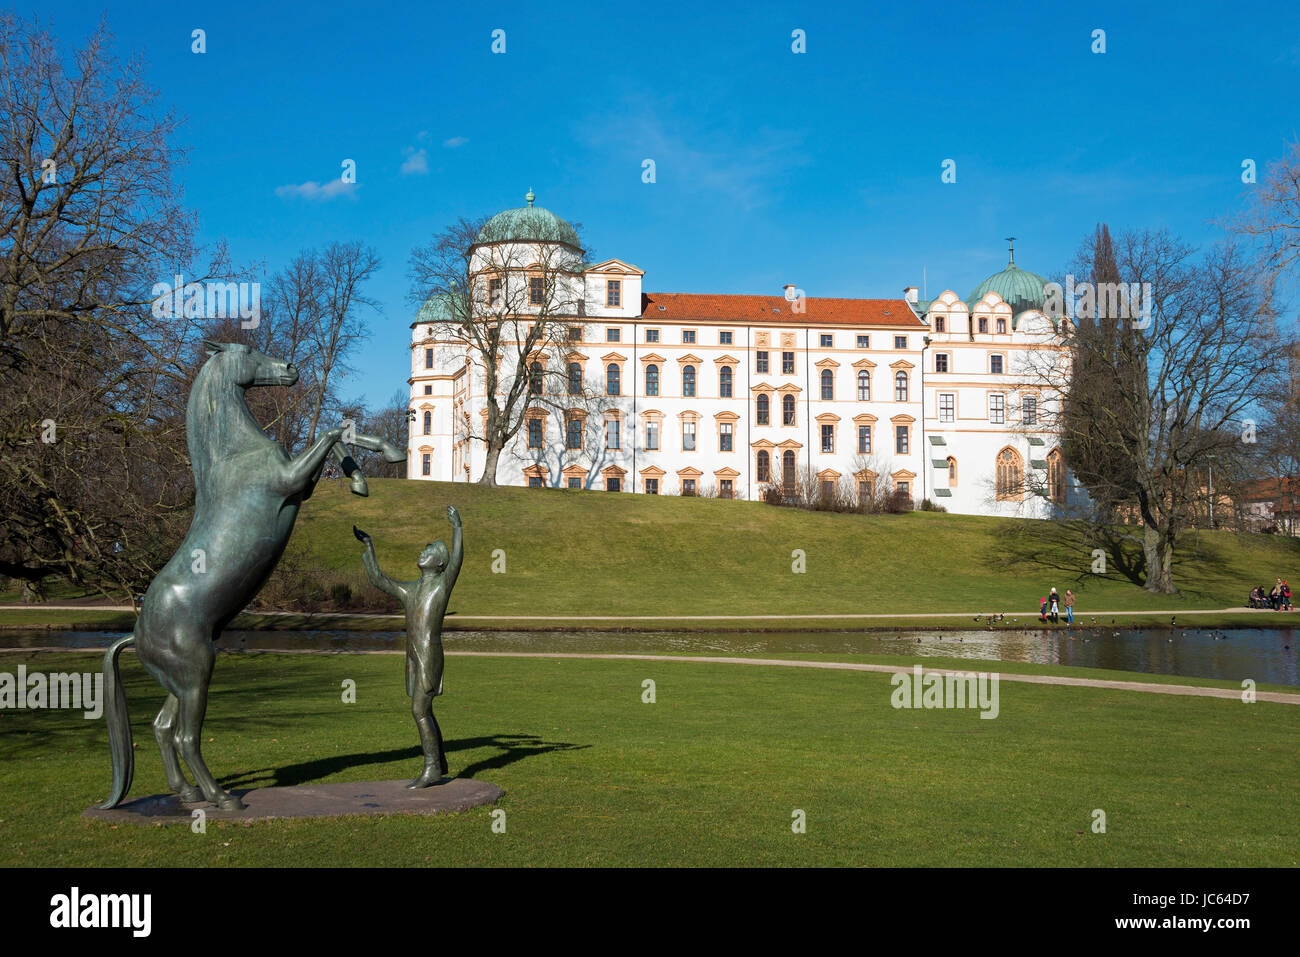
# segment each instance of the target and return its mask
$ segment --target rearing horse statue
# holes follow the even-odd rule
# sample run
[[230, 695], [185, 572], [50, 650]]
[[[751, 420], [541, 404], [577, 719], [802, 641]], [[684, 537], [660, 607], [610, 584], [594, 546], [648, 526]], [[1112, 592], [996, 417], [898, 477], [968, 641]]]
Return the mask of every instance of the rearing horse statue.
[[[335, 450], [353, 481], [353, 491], [365, 494], [364, 481], [341, 443], [345, 429], [330, 428], [294, 459], [263, 431], [246, 406], [245, 390], [258, 386], [293, 386], [299, 378], [295, 367], [242, 344], [206, 342], [209, 356], [191, 388], [186, 417], [187, 443], [196, 485], [195, 511], [185, 540], [146, 591], [134, 633], [114, 642], [106, 652], [103, 668], [107, 700], [106, 715], [112, 761], [112, 792], [102, 808], [116, 807], [129, 791], [134, 769], [131, 730], [117, 661], [123, 648], [134, 643], [142, 665], [169, 694], [153, 725], [168, 785], [185, 802], [208, 800], [223, 810], [243, 809], [241, 800], [221, 790], [201, 756], [201, 735], [215, 655], [214, 641], [257, 593], [279, 561], [293, 529], [301, 503], [312, 494], [326, 457]], [[354, 444], [381, 452], [386, 462], [403, 462], [405, 454], [381, 438], [357, 433]], [[181, 770], [182, 757], [198, 785], [190, 785]]]

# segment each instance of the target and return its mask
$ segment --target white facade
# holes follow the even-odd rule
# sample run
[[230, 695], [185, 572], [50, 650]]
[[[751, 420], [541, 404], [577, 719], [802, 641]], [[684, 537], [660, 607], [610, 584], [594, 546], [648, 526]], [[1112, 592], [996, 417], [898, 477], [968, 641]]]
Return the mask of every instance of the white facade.
[[[1050, 500], [1006, 484], [1016, 466], [1023, 484], [1047, 486], [1050, 474], [1063, 501], [1079, 501], [1050, 432], [1036, 431], [1057, 398], [1042, 382], [1039, 361], [1065, 355], [1050, 320], [1033, 310], [1013, 317], [1011, 307], [992, 291], [970, 309], [951, 291], [922, 306], [911, 287], [899, 299], [789, 299], [793, 286], [780, 297], [642, 293], [643, 271], [620, 259], [583, 267], [574, 299], [584, 304], [572, 327], [580, 332], [562, 361], [578, 369], [600, 401], [565, 411], [563, 396], [548, 395], [500, 458], [499, 483], [760, 499], [765, 485], [815, 475], [816, 487], [858, 490], [866, 483], [904, 489], [916, 502], [928, 497], [952, 512], [1046, 517], [1058, 511]], [[416, 319], [411, 328], [409, 477], [444, 481], [477, 481], [486, 459], [482, 441], [468, 438], [474, 418], [485, 415], [483, 372], [467, 345]]]

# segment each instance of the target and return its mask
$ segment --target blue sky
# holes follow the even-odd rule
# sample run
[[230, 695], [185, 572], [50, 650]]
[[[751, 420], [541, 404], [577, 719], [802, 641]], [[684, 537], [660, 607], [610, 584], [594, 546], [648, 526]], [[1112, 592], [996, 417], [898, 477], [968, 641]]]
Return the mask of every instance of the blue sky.
[[[930, 297], [950, 287], [962, 295], [1006, 263], [1004, 236], [1016, 235], [1017, 264], [1047, 274], [1063, 271], [1080, 239], [1101, 220], [1116, 228], [1165, 226], [1198, 243], [1212, 238], [1216, 221], [1245, 202], [1241, 162], [1252, 157], [1262, 168], [1300, 134], [1300, 8], [1293, 2], [1153, 5], [1135, 3], [1043, 4], [707, 4], [452, 4], [84, 3], [13, 7], [40, 16], [67, 49], [106, 14], [120, 53], [141, 52], [163, 101], [187, 119], [188, 166], [179, 174], [206, 243], [225, 236], [237, 261], [260, 261], [273, 273], [300, 247], [359, 238], [377, 248], [385, 264], [370, 291], [382, 304], [345, 393], [379, 403], [404, 386], [408, 365], [407, 259], [411, 249], [454, 220], [518, 206], [531, 186], [540, 205], [581, 224], [595, 256], [624, 258], [646, 270], [647, 291], [776, 293], [789, 281], [813, 296], [889, 297], [926, 277]], [[304, 195], [302, 185], [337, 180], [344, 159], [356, 160], [358, 186], [349, 193]], [[207, 53], [190, 52], [194, 28], [206, 30]], [[956, 161], [957, 183], [941, 183], [943, 160]], [[506, 53], [491, 53], [492, 30], [505, 30]], [[794, 29], [805, 30], [807, 53], [790, 51]], [[641, 182], [645, 158], [656, 163], [656, 183]], [[1106, 53], [1091, 52], [1095, 29], [1105, 30]]]

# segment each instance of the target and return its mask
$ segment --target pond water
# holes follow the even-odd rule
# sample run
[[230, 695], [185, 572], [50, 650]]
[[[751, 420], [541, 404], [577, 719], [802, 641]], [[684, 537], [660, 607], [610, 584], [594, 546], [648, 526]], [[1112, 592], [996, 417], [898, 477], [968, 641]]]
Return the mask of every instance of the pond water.
[[[1054, 664], [1145, 673], [1221, 679], [1300, 686], [1295, 628], [1227, 629], [1109, 629], [1004, 630], [864, 632], [860, 631], [818, 632], [489, 632], [459, 631], [443, 634], [446, 650], [593, 653], [653, 653], [749, 656], [815, 654], [872, 654]], [[227, 631], [217, 647], [230, 651], [269, 651], [274, 650], [346, 652], [401, 649], [403, 632], [307, 631]], [[104, 648], [117, 636], [102, 632], [35, 631], [0, 631], [0, 647]]]

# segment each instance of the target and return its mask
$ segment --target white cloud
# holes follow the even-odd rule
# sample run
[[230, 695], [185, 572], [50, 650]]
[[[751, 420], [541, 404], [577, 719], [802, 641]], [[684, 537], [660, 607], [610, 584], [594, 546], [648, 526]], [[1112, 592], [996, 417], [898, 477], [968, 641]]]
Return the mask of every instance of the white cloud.
[[457, 148], [467, 144], [469, 141], [467, 137], [457, 136], [444, 140], [442, 145], [447, 148]]
[[427, 151], [423, 148], [416, 150], [409, 146], [406, 150], [407, 157], [401, 166], [400, 171], [402, 175], [422, 175], [428, 173]]
[[275, 192], [278, 197], [289, 199], [300, 198], [312, 201], [325, 201], [339, 197], [354, 198], [358, 184], [350, 182], [344, 182], [340, 179], [334, 179], [322, 184], [315, 181], [310, 181], [299, 184], [289, 184], [277, 187]]

